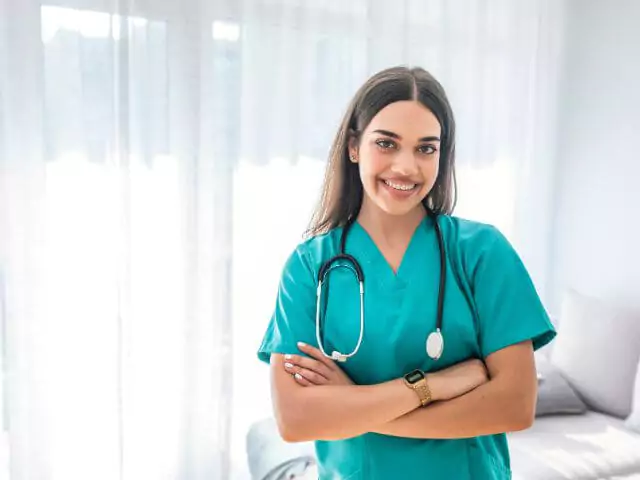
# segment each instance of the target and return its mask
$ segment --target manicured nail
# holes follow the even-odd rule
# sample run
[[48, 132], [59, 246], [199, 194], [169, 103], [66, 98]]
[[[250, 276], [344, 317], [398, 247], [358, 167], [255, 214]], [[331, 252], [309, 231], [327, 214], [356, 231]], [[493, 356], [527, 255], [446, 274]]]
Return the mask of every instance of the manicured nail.
[[295, 378], [299, 380], [303, 378], [302, 377], [299, 373], [296, 373], [295, 376]]
[[300, 347], [304, 347], [307, 345], [303, 342], [298, 342], [298, 346]]
[[287, 354], [283, 357], [287, 360], [289, 360], [293, 357], [292, 356], [291, 354]]
[[289, 368], [287, 369], [293, 368], [293, 365], [290, 363], [284, 363], [285, 368]]

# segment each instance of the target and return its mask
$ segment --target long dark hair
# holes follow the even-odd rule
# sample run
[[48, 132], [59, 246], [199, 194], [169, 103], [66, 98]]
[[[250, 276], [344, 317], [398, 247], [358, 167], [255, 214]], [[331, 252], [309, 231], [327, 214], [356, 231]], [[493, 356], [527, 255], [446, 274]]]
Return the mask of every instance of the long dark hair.
[[432, 189], [423, 201], [424, 205], [436, 214], [452, 214], [456, 201], [455, 154], [455, 123], [452, 110], [444, 90], [438, 81], [429, 73], [421, 68], [394, 67], [382, 71], [369, 78], [356, 94], [346, 112], [331, 148], [320, 199], [312, 217], [306, 236], [321, 234], [354, 221], [359, 212], [363, 197], [363, 187], [359, 176], [358, 165], [349, 161], [349, 142], [359, 142], [362, 133], [376, 114], [389, 104], [399, 101], [415, 100], [420, 102], [434, 114], [441, 126], [441, 138], [438, 176]]

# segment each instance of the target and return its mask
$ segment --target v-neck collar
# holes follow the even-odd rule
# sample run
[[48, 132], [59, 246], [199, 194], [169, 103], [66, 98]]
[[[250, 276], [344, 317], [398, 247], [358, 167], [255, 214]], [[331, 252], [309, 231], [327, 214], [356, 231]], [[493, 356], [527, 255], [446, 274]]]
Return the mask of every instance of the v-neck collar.
[[365, 250], [364, 254], [372, 262], [381, 264], [386, 276], [388, 276], [393, 280], [398, 280], [402, 278], [404, 270], [408, 267], [405, 265], [411, 262], [412, 251], [415, 247], [418, 237], [423, 234], [426, 228], [426, 222], [429, 215], [425, 215], [415, 229], [403, 254], [396, 273], [393, 269], [367, 230], [356, 220], [353, 229], [358, 231], [364, 239], [361, 245]]

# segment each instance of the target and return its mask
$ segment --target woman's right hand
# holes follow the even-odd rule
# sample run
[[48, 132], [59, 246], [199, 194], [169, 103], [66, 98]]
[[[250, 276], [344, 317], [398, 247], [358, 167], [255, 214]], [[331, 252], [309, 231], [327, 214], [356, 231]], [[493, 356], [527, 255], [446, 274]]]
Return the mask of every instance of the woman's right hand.
[[488, 375], [485, 364], [480, 359], [471, 359], [459, 363], [439, 371], [426, 374], [427, 381], [434, 401], [445, 400], [449, 400], [459, 396], [465, 394], [488, 381]]

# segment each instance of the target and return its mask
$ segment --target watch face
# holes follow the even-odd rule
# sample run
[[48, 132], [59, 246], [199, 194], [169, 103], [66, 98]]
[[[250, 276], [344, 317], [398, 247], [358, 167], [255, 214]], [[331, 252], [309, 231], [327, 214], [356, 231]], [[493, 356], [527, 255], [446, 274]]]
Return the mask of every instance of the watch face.
[[424, 374], [419, 370], [415, 370], [415, 371], [408, 373], [405, 377], [410, 384], [413, 384], [424, 378]]

